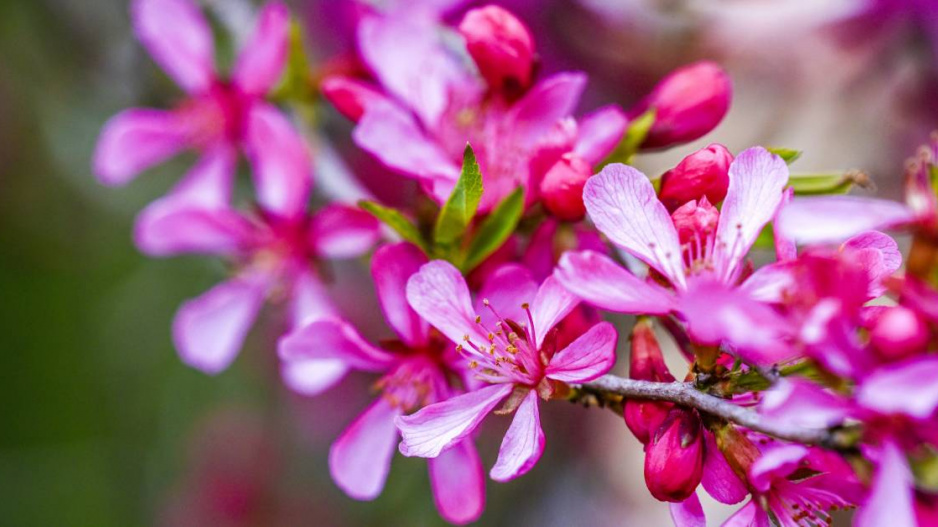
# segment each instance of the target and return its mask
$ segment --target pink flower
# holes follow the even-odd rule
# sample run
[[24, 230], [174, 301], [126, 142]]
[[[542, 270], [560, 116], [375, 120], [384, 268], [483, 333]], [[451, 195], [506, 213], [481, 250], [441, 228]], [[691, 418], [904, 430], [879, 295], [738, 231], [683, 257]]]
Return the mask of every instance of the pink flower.
[[[206, 153], [194, 169], [165, 196], [150, 205], [139, 214], [135, 230], [135, 242], [142, 251], [152, 256], [167, 256], [188, 253], [211, 254], [225, 257], [234, 263], [234, 276], [201, 296], [185, 303], [176, 315], [173, 326], [174, 341], [184, 362], [207, 373], [214, 374], [224, 370], [233, 360], [266, 298], [284, 298], [289, 302], [291, 323], [297, 325], [310, 318], [335, 313], [312, 263], [325, 258], [350, 258], [364, 253], [377, 241], [379, 234], [378, 222], [365, 212], [342, 205], [330, 205], [312, 216], [305, 212], [311, 181], [305, 174], [306, 164], [287, 164], [285, 160], [301, 158], [302, 145], [285, 141], [283, 136], [292, 137], [285, 129], [287, 125], [278, 114], [256, 113], [257, 125], [271, 143], [253, 159], [259, 195], [278, 196], [279, 208], [269, 209], [261, 205], [256, 214], [245, 214], [229, 206], [235, 155], [227, 146], [221, 145]], [[318, 364], [321, 368], [296, 368], [283, 371], [287, 382], [314, 392], [339, 379], [346, 369], [336, 361]]]
[[659, 198], [669, 210], [673, 211], [685, 203], [706, 197], [710, 203], [719, 203], [725, 198], [729, 183], [729, 168], [734, 156], [721, 144], [712, 144], [689, 155], [675, 167], [662, 175]]
[[[354, 369], [384, 374], [377, 384], [381, 396], [347, 428], [331, 447], [329, 458], [330, 471], [335, 482], [354, 499], [372, 500], [381, 493], [386, 481], [398, 436], [395, 419], [430, 404], [447, 400], [461, 391], [451, 380], [463, 377], [466, 372], [452, 345], [430, 330], [407, 303], [405, 288], [407, 281], [426, 261], [426, 257], [414, 246], [405, 243], [383, 246], [372, 258], [372, 271], [380, 303], [387, 322], [397, 334], [397, 340], [382, 341], [380, 348], [370, 344], [346, 321], [336, 318], [317, 319], [295, 330], [280, 340], [279, 353], [285, 364], [302, 364], [312, 361], [339, 361]], [[481, 464], [471, 440], [467, 438], [439, 457], [429, 460], [429, 471], [436, 504], [441, 516], [451, 523], [464, 524], [478, 519], [484, 507], [484, 481]]]
[[527, 27], [511, 13], [500, 7], [490, 5], [468, 11], [458, 26], [460, 34], [465, 38], [468, 51], [491, 88], [500, 91], [524, 91], [529, 87], [534, 73], [535, 57], [533, 38]]
[[[187, 149], [195, 149], [208, 158], [221, 149], [233, 149], [242, 145], [250, 158], [263, 157], [273, 163], [309, 162], [307, 153], [293, 152], [296, 158], [276, 160], [264, 151], [273, 147], [267, 127], [277, 126], [280, 140], [302, 144], [302, 139], [275, 107], [263, 99], [279, 79], [286, 60], [289, 19], [287, 7], [279, 0], [268, 4], [260, 13], [255, 31], [237, 59], [231, 77], [225, 80], [216, 72], [212, 30], [200, 11], [190, 0], [135, 0], [132, 5], [132, 18], [137, 36], [155, 60], [186, 92], [187, 98], [175, 110], [131, 109], [120, 113], [107, 123], [100, 137], [94, 157], [94, 169], [101, 182], [110, 185], [122, 185], [134, 178], [138, 173]], [[268, 208], [276, 210], [295, 197], [276, 193], [270, 194], [260, 193], [259, 201]], [[233, 166], [228, 165], [219, 183], [229, 184], [234, 174]], [[309, 178], [310, 167], [306, 166], [295, 177]], [[258, 180], [258, 188], [271, 189]]]
[[[765, 224], [772, 219], [782, 199], [788, 176], [787, 165], [777, 156], [757, 146], [740, 153], [729, 168], [729, 187], [715, 228], [713, 218], [718, 212], [706, 203], [690, 205], [672, 217], [656, 196], [653, 186], [645, 175], [628, 165], [610, 164], [586, 183], [583, 200], [595, 226], [616, 245], [647, 264], [669, 282], [674, 292], [636, 277], [605, 256], [590, 252], [567, 253], [562, 257], [555, 275], [562, 284], [582, 299], [598, 307], [624, 313], [662, 314], [677, 312], [686, 319], [692, 336], [706, 344], [730, 343], [747, 359], [756, 362], [774, 362], [790, 358], [794, 350], [785, 344], [788, 329], [783, 320], [773, 309], [749, 296], [746, 283], [737, 289], [743, 273], [745, 257]], [[674, 225], [677, 219], [682, 232]]]
[[579, 302], [551, 277], [538, 286], [521, 266], [507, 266], [491, 277], [481, 292], [481, 309], [473, 309], [468, 287], [457, 269], [445, 261], [434, 261], [425, 265], [408, 281], [407, 298], [416, 312], [458, 346], [478, 379], [488, 385], [474, 391], [428, 406], [411, 415], [399, 417], [397, 423], [403, 437], [400, 449], [404, 455], [435, 458], [469, 437], [486, 415], [505, 400], [504, 407], [496, 413], [516, 413], [503, 441], [496, 463], [489, 474], [495, 481], [508, 481], [529, 471], [541, 456], [545, 440], [540, 424], [537, 397], [550, 398], [559, 383], [580, 383], [592, 380], [608, 372], [615, 360], [616, 333], [611, 324], [604, 322], [595, 325], [564, 348], [558, 350], [556, 326]]

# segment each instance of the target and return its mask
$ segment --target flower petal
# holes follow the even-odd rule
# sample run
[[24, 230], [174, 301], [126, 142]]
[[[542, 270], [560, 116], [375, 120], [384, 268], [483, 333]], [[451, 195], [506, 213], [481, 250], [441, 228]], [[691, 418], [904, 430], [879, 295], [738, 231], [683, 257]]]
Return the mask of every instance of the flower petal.
[[442, 518], [452, 524], [463, 525], [477, 520], [482, 514], [485, 504], [485, 483], [483, 469], [476, 449], [471, 440], [467, 439], [458, 443], [435, 458], [428, 460], [429, 475], [435, 504]]
[[371, 215], [360, 209], [340, 204], [331, 204], [318, 211], [312, 221], [310, 236], [319, 254], [329, 258], [339, 259], [359, 257], [370, 249], [379, 240], [381, 235], [379, 222]]
[[363, 339], [356, 329], [349, 323], [339, 319], [321, 319], [312, 321], [305, 325], [294, 330], [280, 339], [278, 345], [279, 356], [286, 362], [296, 361], [330, 359], [339, 360], [353, 368], [366, 371], [378, 372], [386, 370], [393, 361], [393, 357], [383, 350], [372, 345]]
[[613, 325], [607, 322], [602, 322], [595, 325], [565, 348], [556, 353], [551, 359], [545, 371], [546, 376], [555, 380], [571, 383], [579, 383], [591, 381], [607, 373], [615, 363], [616, 357], [617, 333]]
[[787, 165], [780, 157], [760, 147], [754, 147], [741, 152], [732, 162], [729, 169], [729, 186], [720, 214], [716, 235], [714, 257], [717, 275], [725, 282], [731, 282], [741, 272], [743, 260], [765, 225], [775, 216], [783, 197], [783, 192], [788, 182], [789, 172]]
[[705, 429], [704, 434], [705, 447], [704, 462], [701, 484], [710, 496], [719, 502], [727, 505], [739, 503], [750, 493], [747, 486], [733, 470], [720, 450], [712, 433]]
[[548, 276], [538, 289], [536, 295], [530, 305], [531, 316], [533, 321], [537, 347], [540, 348], [550, 330], [572, 311], [580, 302], [580, 298], [569, 291], [554, 276]]
[[721, 527], [773, 527], [767, 512], [760, 507], [754, 500], [751, 500], [723, 523]]
[[842, 245], [842, 250], [851, 252], [854, 258], [866, 271], [869, 277], [869, 286], [868, 297], [875, 298], [882, 295], [885, 291], [882, 281], [895, 273], [902, 266], [902, 255], [895, 240], [886, 234], [876, 231], [868, 231], [852, 237]]
[[612, 311], [626, 313], [666, 314], [674, 309], [675, 301], [669, 292], [656, 285], [640, 279], [623, 268], [606, 256], [592, 251], [568, 252], [562, 255], [554, 274], [563, 286], [589, 304]]
[[252, 224], [233, 209], [222, 209], [216, 210], [187, 207], [179, 207], [171, 201], [158, 200], [143, 210], [137, 218], [134, 229], [134, 239], [137, 246], [141, 251], [151, 256], [166, 256], [187, 253], [212, 254], [227, 255], [237, 253], [249, 244], [254, 231]]
[[751, 299], [769, 303], [777, 303], [783, 301], [785, 291], [793, 291], [797, 284], [793, 270], [793, 263], [789, 261], [781, 261], [759, 268], [742, 283], [739, 289], [746, 293]]
[[673, 503], [669, 503], [670, 514], [675, 527], [706, 527], [706, 519], [699, 499], [695, 491], [689, 498], [681, 502]]
[[360, 500], [373, 500], [381, 493], [388, 475], [398, 436], [394, 421], [401, 413], [399, 409], [391, 406], [382, 396], [377, 401], [351, 423], [333, 444], [329, 453], [329, 466], [332, 477], [336, 484], [351, 497]]
[[409, 457], [413, 456], [432, 458], [468, 437], [478, 426], [486, 415], [515, 389], [511, 384], [492, 385], [426, 406], [414, 414], [399, 417], [396, 422], [403, 438], [400, 448], [402, 454]]
[[117, 114], [106, 123], [102, 131], [95, 149], [93, 162], [95, 174], [100, 182], [106, 185], [117, 186], [126, 184], [141, 172], [177, 154], [188, 146], [185, 122], [171, 112], [147, 109], [130, 109]]
[[933, 415], [938, 404], [938, 370], [938, 357], [926, 356], [927, 357], [909, 359], [901, 363], [883, 367], [873, 373], [862, 382], [857, 391], [856, 398], [858, 403], [868, 409], [885, 414], [904, 414], [917, 419], [927, 419]]
[[277, 108], [265, 103], [254, 105], [249, 114], [246, 151], [253, 168], [252, 174], [256, 188], [258, 203], [267, 210], [289, 218], [303, 212], [307, 206], [312, 183], [312, 165], [311, 158], [304, 139], [285, 116]]
[[788, 444], [764, 449], [761, 456], [753, 463], [749, 471], [750, 482], [756, 490], [764, 493], [770, 490], [773, 480], [785, 478], [797, 470], [810, 451], [804, 445]]
[[216, 374], [223, 370], [233, 361], [264, 302], [268, 285], [261, 276], [243, 276], [221, 283], [199, 297], [185, 302], [178, 311], [173, 322], [173, 338], [182, 360], [187, 364], [209, 374]]
[[[477, 296], [475, 309], [481, 318], [483, 325], [490, 330], [494, 331], [497, 318], [508, 319], [527, 325], [527, 314], [521, 305], [531, 303], [537, 294], [538, 286], [527, 268], [519, 264], [509, 263], [500, 266], [486, 278]], [[490, 306], [484, 305], [487, 300]]]
[[340, 318], [340, 314], [332, 302], [324, 285], [311, 269], [305, 269], [294, 275], [292, 283], [292, 296], [290, 304], [290, 328], [296, 328], [312, 320], [330, 317], [335, 318]]
[[506, 118], [515, 144], [524, 145], [533, 145], [552, 129], [557, 121], [573, 114], [587, 81], [586, 75], [580, 72], [564, 72], [556, 74], [537, 83], [519, 100], [514, 104]]
[[663, 204], [658, 200], [653, 186], [646, 176], [632, 167], [616, 163], [608, 165], [597, 175], [588, 180], [584, 188], [583, 199], [590, 217], [596, 227], [614, 243], [651, 266], [670, 279], [677, 288], [684, 288], [685, 281], [680, 243], [671, 218]]
[[913, 527], [917, 525], [914, 508], [914, 479], [904, 455], [895, 444], [888, 442], [883, 445], [876, 473], [869, 496], [864, 504], [855, 514], [854, 523], [855, 527], [879, 527], [883, 526], [900, 527]]
[[583, 117], [578, 124], [577, 137], [574, 151], [591, 165], [596, 165], [612, 152], [624, 136], [628, 121], [623, 111], [615, 105], [610, 105], [599, 109]]
[[516, 411], [511, 424], [504, 437], [496, 463], [490, 471], [490, 476], [494, 481], [505, 482], [525, 474], [533, 468], [543, 453], [545, 442], [545, 437], [540, 425], [537, 393], [532, 389], [522, 401]]
[[782, 209], [777, 220], [780, 232], [799, 243], [810, 244], [825, 242], [838, 242], [865, 231], [895, 228], [914, 220], [914, 214], [906, 205], [892, 201], [851, 196], [820, 196], [796, 199]]
[[407, 300], [406, 289], [408, 279], [418, 271], [423, 264], [427, 263], [427, 258], [419, 248], [407, 242], [384, 245], [373, 254], [371, 265], [371, 273], [374, 281], [378, 299], [386, 320], [406, 344], [417, 347], [427, 343], [429, 325], [413, 310]]
[[190, 93], [199, 93], [207, 91], [215, 80], [214, 63], [214, 40], [210, 26], [197, 6], [191, 0], [135, 0], [131, 8], [131, 17], [137, 37], [148, 50], [155, 61], [184, 89]]
[[839, 424], [852, 413], [851, 404], [845, 399], [829, 392], [809, 381], [795, 378], [781, 379], [765, 392], [759, 407], [760, 413], [775, 422], [784, 423], [793, 428], [826, 428]]
[[487, 342], [486, 336], [482, 332], [475, 320], [476, 316], [473, 312], [469, 290], [461, 273], [450, 263], [440, 260], [434, 260], [422, 266], [407, 282], [407, 300], [418, 314], [453, 342], [460, 345], [467, 337], [479, 344]]
[[274, 1], [267, 4], [259, 13], [254, 33], [240, 53], [232, 74], [232, 80], [245, 94], [262, 96], [272, 90], [282, 74], [288, 53], [288, 47], [290, 16], [289, 10], [283, 2]]
[[318, 395], [333, 387], [343, 379], [349, 368], [343, 361], [332, 359], [298, 359], [281, 363], [281, 377], [288, 388], [299, 394], [310, 397]]

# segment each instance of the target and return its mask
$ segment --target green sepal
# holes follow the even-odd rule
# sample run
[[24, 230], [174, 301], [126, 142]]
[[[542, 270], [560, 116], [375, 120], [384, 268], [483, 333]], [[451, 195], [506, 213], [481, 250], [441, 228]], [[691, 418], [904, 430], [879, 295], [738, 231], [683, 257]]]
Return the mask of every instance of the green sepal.
[[603, 161], [602, 166], [612, 163], [621, 163], [630, 164], [634, 156], [639, 150], [654, 125], [656, 117], [656, 110], [651, 108], [630, 122], [622, 139], [611, 154]]
[[869, 183], [869, 176], [859, 171], [842, 172], [815, 174], [790, 174], [789, 185], [797, 195], [825, 195], [846, 194], [853, 186], [867, 187]]
[[767, 147], [766, 150], [781, 157], [786, 163], [786, 164], [790, 165], [799, 158], [801, 157], [802, 151], [786, 148], [771, 147]]
[[429, 254], [429, 249], [418, 228], [399, 211], [393, 208], [387, 207], [371, 201], [363, 200], [358, 203], [362, 209], [370, 213], [380, 221], [387, 225], [405, 240], [417, 246], [427, 254]]
[[468, 226], [476, 214], [483, 191], [482, 178], [478, 163], [471, 147], [468, 143], [464, 151], [462, 170], [459, 179], [437, 218], [433, 234], [434, 242], [438, 244], [451, 244], [464, 234]]

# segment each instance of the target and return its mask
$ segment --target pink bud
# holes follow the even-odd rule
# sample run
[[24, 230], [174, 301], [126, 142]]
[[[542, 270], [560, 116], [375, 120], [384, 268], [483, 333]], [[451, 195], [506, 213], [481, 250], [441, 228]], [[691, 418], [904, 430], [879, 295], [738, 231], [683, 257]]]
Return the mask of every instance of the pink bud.
[[369, 106], [384, 100], [384, 96], [364, 83], [344, 76], [332, 76], [325, 79], [321, 84], [320, 88], [323, 95], [340, 113], [352, 121], [357, 122]]
[[655, 108], [656, 112], [655, 122], [642, 145], [643, 148], [659, 148], [692, 141], [708, 133], [720, 123], [729, 109], [732, 92], [732, 83], [727, 73], [715, 63], [708, 61], [702, 61], [675, 70], [661, 81], [654, 89], [631, 113], [630, 117], [634, 118], [651, 108]]
[[678, 207], [687, 202], [705, 197], [712, 203], [719, 203], [725, 198], [729, 183], [728, 169], [734, 157], [722, 144], [712, 144], [691, 154], [686, 157], [674, 168], [665, 173], [661, 179], [661, 190], [659, 194], [660, 199], [671, 212]]
[[719, 211], [709, 203], [705, 196], [699, 201], [689, 201], [672, 213], [672, 220], [678, 233], [681, 244], [694, 244], [698, 242], [703, 246], [716, 230], [719, 219]]
[[490, 5], [468, 11], [457, 29], [466, 40], [468, 51], [491, 88], [495, 90], [505, 90], [522, 91], [530, 86], [533, 75], [535, 56], [533, 38], [526, 26], [512, 14], [501, 7]]
[[[630, 377], [634, 379], [662, 382], [671, 382], [675, 380], [669, 371], [665, 363], [651, 324], [648, 320], [640, 320], [635, 324], [631, 338], [630, 369]], [[670, 403], [630, 400], [625, 401], [624, 415], [625, 421], [630, 430], [642, 444], [647, 444], [666, 418], [672, 406]]]
[[870, 339], [873, 346], [880, 356], [888, 360], [898, 360], [920, 351], [924, 351], [929, 341], [929, 331], [926, 325], [918, 315], [910, 309], [902, 306], [896, 306], [886, 309], [878, 316], [870, 330]]
[[546, 173], [540, 184], [540, 190], [545, 207], [555, 216], [561, 219], [571, 221], [577, 221], [583, 218], [586, 212], [582, 197], [584, 186], [587, 180], [592, 174], [591, 166], [584, 160], [575, 154], [567, 153], [562, 156]]
[[700, 483], [703, 471], [703, 461], [704, 451], [702, 427], [699, 417], [695, 411], [682, 408], [673, 408], [646, 448], [644, 471], [646, 484], [653, 496], [660, 501], [679, 502], [688, 498], [695, 490]]

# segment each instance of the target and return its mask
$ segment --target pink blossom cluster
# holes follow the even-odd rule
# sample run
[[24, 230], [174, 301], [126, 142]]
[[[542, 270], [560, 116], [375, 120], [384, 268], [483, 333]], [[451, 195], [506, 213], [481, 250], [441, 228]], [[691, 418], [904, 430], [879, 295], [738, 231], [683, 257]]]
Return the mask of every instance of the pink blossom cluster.
[[[512, 416], [488, 476], [501, 483], [532, 471], [547, 446], [540, 415], [557, 399], [610, 407], [645, 447], [644, 477], [652, 497], [668, 503], [676, 526], [706, 526], [697, 487], [720, 502], [738, 507], [725, 526], [826, 525], [836, 509], [855, 509], [854, 524], [862, 527], [938, 525], [938, 144], [929, 144], [907, 165], [906, 203], [840, 195], [800, 196], [844, 190], [789, 171], [794, 152], [756, 146], [735, 153], [718, 143], [696, 151], [659, 177], [650, 177], [629, 164], [643, 152], [680, 146], [712, 132], [728, 111], [732, 93], [729, 77], [716, 63], [701, 62], [677, 69], [632, 109], [609, 106], [581, 115], [576, 111], [588, 77], [579, 71], [543, 75], [534, 35], [520, 19], [496, 5], [467, 9], [460, 2], [404, 1], [361, 6], [355, 26], [356, 67], [321, 75], [299, 72], [321, 96], [316, 112], [332, 107], [355, 124], [351, 137], [359, 152], [382, 163], [384, 179], [416, 180], [422, 195], [399, 210], [370, 201], [358, 207], [313, 197], [313, 152], [302, 113], [290, 111], [290, 92], [277, 89], [293, 64], [290, 12], [279, 0], [264, 5], [230, 72], [218, 71], [212, 25], [192, 0], [134, 0], [131, 15], [137, 38], [185, 95], [172, 110], [128, 109], [107, 122], [98, 143], [93, 167], [102, 184], [117, 185], [185, 150], [197, 153], [198, 161], [178, 184], [139, 213], [134, 232], [135, 244], [149, 256], [196, 254], [222, 257], [231, 270], [223, 282], [179, 308], [171, 332], [182, 361], [210, 375], [229, 367], [265, 304], [285, 307], [283, 333], [275, 345], [284, 384], [310, 397], [337, 385], [350, 370], [374, 374], [374, 401], [354, 418], [330, 448], [329, 469], [335, 483], [351, 497], [368, 501], [382, 494], [394, 454], [426, 458], [435, 506], [445, 520], [460, 525], [480, 519], [485, 505], [485, 475], [475, 441], [483, 420]], [[366, 257], [390, 338], [371, 342], [327, 293], [326, 261]], [[612, 376], [625, 330], [602, 319], [606, 312], [638, 316], [630, 333], [629, 380]], [[680, 372], [668, 369], [656, 335], [669, 334], [685, 360]], [[234, 192], [242, 152], [251, 183], [246, 200]], [[887, 232], [910, 233], [912, 242], [905, 266], [898, 244]], [[751, 257], [754, 249], [775, 261], [756, 267]]]

